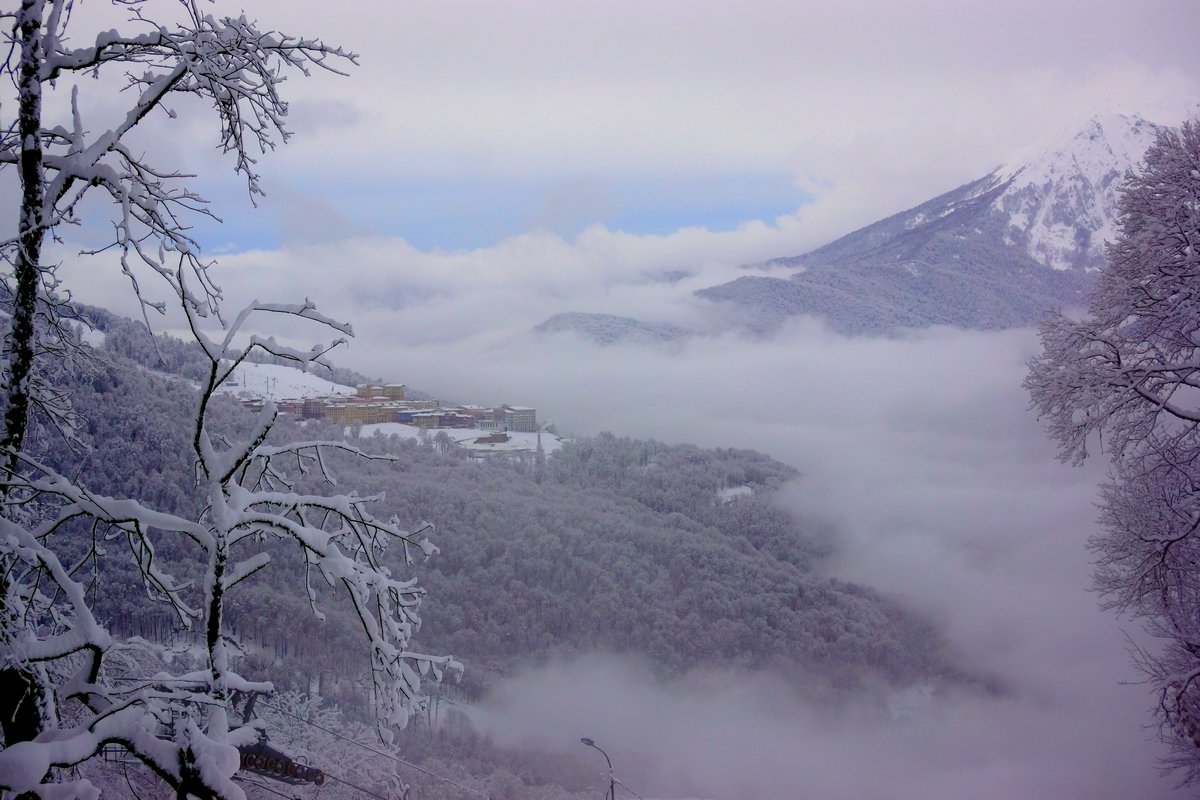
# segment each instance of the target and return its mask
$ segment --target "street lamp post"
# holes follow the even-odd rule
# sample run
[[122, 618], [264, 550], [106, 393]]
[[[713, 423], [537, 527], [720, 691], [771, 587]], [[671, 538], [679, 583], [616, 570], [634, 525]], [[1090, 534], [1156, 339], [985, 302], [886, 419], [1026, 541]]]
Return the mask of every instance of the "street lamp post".
[[611, 760], [606, 752], [595, 743], [591, 738], [583, 737], [580, 741], [584, 744], [597, 750], [605, 757], [608, 766], [610, 779], [609, 788], [607, 796], [608, 800], [615, 800], [615, 786], [616, 782], [613, 770], [613, 766]]

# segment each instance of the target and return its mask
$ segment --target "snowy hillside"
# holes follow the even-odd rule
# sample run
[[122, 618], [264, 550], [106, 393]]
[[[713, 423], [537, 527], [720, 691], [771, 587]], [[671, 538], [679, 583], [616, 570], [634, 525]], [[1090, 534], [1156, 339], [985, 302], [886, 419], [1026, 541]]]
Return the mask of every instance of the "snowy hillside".
[[242, 397], [268, 399], [273, 401], [337, 395], [354, 395], [355, 388], [337, 384], [310, 373], [286, 366], [250, 363], [243, 363], [236, 368], [230, 381], [223, 387], [223, 391]]
[[1140, 118], [1112, 115], [1098, 118], [1048, 140], [1022, 157], [964, 186], [854, 232], [805, 255], [772, 260], [769, 265], [794, 270], [790, 278], [746, 277], [696, 293], [740, 314], [744, 328], [768, 334], [790, 316], [803, 314], [823, 317], [831, 327], [845, 333], [890, 333], [902, 328], [944, 324], [967, 328], [992, 329], [1031, 324], [1049, 308], [1081, 304], [1103, 259], [1103, 242], [1114, 235], [1118, 189], [1126, 171], [1135, 165], [1161, 128]]
[[101, 330], [83, 321], [79, 321], [73, 324], [68, 323], [69, 327], [76, 333], [81, 341], [93, 348], [99, 349], [103, 347], [105, 342], [105, 333]]

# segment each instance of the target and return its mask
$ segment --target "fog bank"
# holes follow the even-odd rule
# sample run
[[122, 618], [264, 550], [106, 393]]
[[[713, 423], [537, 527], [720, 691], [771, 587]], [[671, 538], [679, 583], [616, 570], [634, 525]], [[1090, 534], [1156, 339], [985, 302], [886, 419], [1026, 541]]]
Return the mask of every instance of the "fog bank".
[[633, 664], [603, 659], [556, 665], [513, 678], [490, 698], [491, 730], [503, 740], [570, 748], [589, 735], [608, 749], [636, 790], [670, 797], [1109, 798], [1186, 796], [1156, 774], [1154, 759], [1162, 754], [1147, 726], [1152, 696], [1129, 664], [1120, 623], [1091, 595], [1087, 538], [1093, 527], [1095, 484], [1104, 476], [1101, 463], [1077, 470], [1057, 464], [1019, 385], [1037, 338], [1029, 331], [988, 333], [936, 330], [901, 340], [844, 339], [802, 322], [769, 343], [726, 337], [694, 342], [677, 352], [595, 347], [568, 338], [531, 344], [520, 361], [418, 347], [403, 356], [422, 373], [444, 376], [446, 392], [510, 391], [554, 415], [564, 429], [761, 449], [802, 469], [805, 476], [784, 492], [781, 500], [799, 512], [832, 520], [840, 534], [832, 572], [876, 587], [930, 615], [943, 631], [955, 660], [1004, 688], [999, 697], [945, 691], [897, 721], [880, 708], [854, 708], [835, 718], [810, 707], [768, 675], [656, 684]]

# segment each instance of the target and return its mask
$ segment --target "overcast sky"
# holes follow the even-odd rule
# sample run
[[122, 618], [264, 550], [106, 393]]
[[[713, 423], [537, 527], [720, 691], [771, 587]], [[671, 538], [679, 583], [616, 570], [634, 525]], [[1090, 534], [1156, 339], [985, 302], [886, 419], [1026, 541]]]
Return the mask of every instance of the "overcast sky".
[[1190, 36], [1200, 22], [1200, 10], [1193, 2], [958, 2], [518, 2], [364, 3], [351, 13], [329, 14], [324, 3], [255, 2], [254, 13], [298, 31], [314, 31], [361, 54], [361, 65], [347, 81], [322, 77], [289, 87], [297, 98], [295, 145], [271, 160], [273, 183], [287, 196], [319, 197], [365, 231], [400, 235], [418, 247], [477, 247], [539, 226], [570, 236], [591, 222], [635, 233], [665, 233], [689, 225], [724, 231], [755, 219], [770, 222], [823, 198], [834, 207], [814, 218], [814, 238], [830, 237], [980, 176], [1032, 141], [1099, 110], [1118, 109], [1176, 118], [1200, 93], [1200, 57]]
[[[1191, 38], [1200, 17], [1196, 4], [1187, 0], [1080, 1], [742, 2], [361, 2], [332, 11], [329, 3], [259, 0], [244, 6], [265, 24], [341, 44], [362, 57], [347, 79], [322, 74], [288, 82], [295, 141], [262, 162], [273, 198], [260, 212], [249, 214], [236, 182], [202, 145], [216, 141], [208, 123], [162, 129], [186, 151], [227, 220], [224, 230], [204, 230], [208, 245], [235, 249], [360, 234], [399, 236], [419, 248], [474, 249], [526, 231], [545, 229], [569, 238], [591, 223], [636, 234], [664, 234], [689, 225], [725, 232], [751, 221], [800, 215], [801, 229], [779, 243], [807, 247], [980, 176], [1035, 139], [1100, 110], [1129, 110], [1174, 121], [1200, 96], [1200, 57]], [[87, 0], [75, 30], [112, 13], [99, 0]], [[240, 5], [220, 0], [217, 9], [237, 11]]]
[[[1200, 14], [1194, 2], [906, 2], [902, 3], [524, 2], [359, 3], [333, 14], [326, 3], [258, 0], [249, 8], [263, 23], [339, 43], [360, 56], [347, 75], [291, 76], [284, 88], [292, 104], [293, 141], [261, 159], [268, 195], [255, 209], [216, 144], [211, 117], [181, 103], [179, 120], [151, 117], [139, 126], [139, 142], [161, 162], [191, 169], [224, 225], [199, 222], [196, 234], [210, 253], [226, 256], [220, 274], [234, 301], [259, 293], [261, 269], [286, 269], [288, 291], [321, 297], [330, 313], [350, 318], [479, 285], [509, 293], [521, 312], [629, 311], [620, 287], [668, 269], [708, 275], [685, 291], [722, 280], [713, 270], [798, 253], [977, 178], [1031, 145], [1099, 112], [1135, 112], [1170, 124], [1193, 112], [1200, 97], [1200, 54], [1190, 40]], [[89, 266], [76, 286], [79, 296], [130, 311], [123, 288]], [[126, 12], [99, 0], [87, 0], [75, 11], [74, 35], [118, 24]], [[127, 100], [88, 80], [83, 102], [98, 130]], [[464, 329], [512, 322], [512, 314], [499, 319], [424, 305], [434, 324]], [[555, 283], [553, 302], [538, 303], [525, 287]], [[241, 6], [220, 0], [217, 10], [237, 12]], [[344, 280], [351, 265], [364, 280]], [[172, 3], [148, 5], [167, 14]]]

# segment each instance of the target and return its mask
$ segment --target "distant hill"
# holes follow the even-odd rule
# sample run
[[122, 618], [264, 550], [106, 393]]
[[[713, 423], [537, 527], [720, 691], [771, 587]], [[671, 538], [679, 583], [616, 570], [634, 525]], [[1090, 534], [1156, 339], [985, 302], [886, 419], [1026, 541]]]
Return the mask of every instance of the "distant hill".
[[1161, 127], [1137, 117], [1109, 114], [1036, 146], [1025, 156], [959, 188], [849, 234], [808, 254], [771, 260], [765, 265], [795, 271], [787, 278], [750, 276], [698, 291], [698, 295], [723, 305], [741, 326], [759, 333], [771, 332], [792, 315], [822, 316], [833, 329], [850, 334], [892, 333], [901, 328], [944, 324], [977, 329], [996, 329], [1033, 323], [1050, 307], [1080, 304], [1104, 258], [1103, 243], [1115, 234], [1117, 192], [1123, 178], [1151, 144]]
[[606, 345], [621, 343], [648, 344], [670, 343], [683, 340], [693, 333], [687, 329], [666, 323], [645, 322], [628, 317], [594, 313], [568, 312], [554, 315], [533, 328], [538, 334], [573, 334], [597, 344]]
[[[72, 307], [81, 320], [72, 327], [80, 337], [94, 347], [125, 358], [152, 372], [160, 372], [199, 381], [207, 377], [209, 363], [196, 342], [162, 334], [153, 334], [143, 322], [136, 322], [99, 307], [76, 303]], [[383, 383], [382, 379], [369, 377], [350, 369], [335, 366], [329, 369], [315, 366], [308, 372], [304, 372], [267, 354], [255, 351], [238, 369], [232, 385], [226, 385], [226, 392], [243, 396], [277, 400], [354, 393], [357, 385], [365, 383]], [[423, 400], [424, 394], [410, 390], [409, 397]]]

